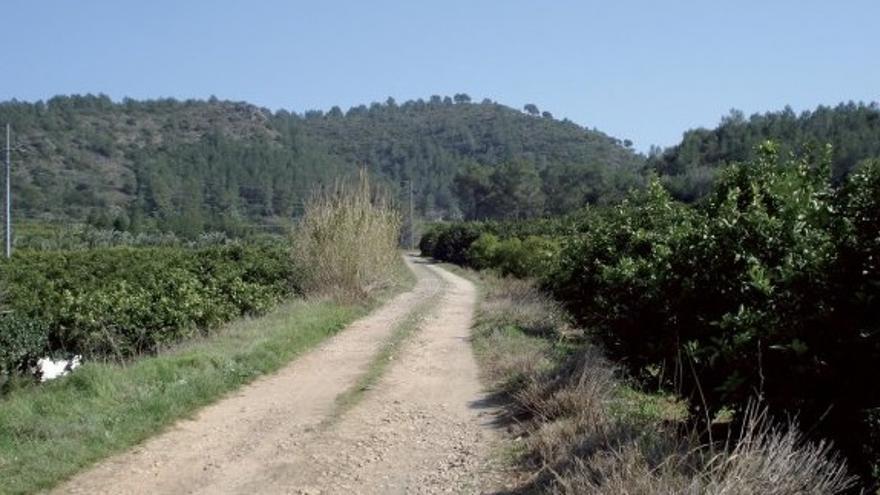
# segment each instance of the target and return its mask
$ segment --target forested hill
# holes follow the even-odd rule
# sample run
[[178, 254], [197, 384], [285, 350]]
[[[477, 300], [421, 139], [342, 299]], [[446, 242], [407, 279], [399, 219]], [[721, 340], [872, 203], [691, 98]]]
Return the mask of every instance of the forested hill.
[[614, 199], [637, 181], [644, 158], [630, 149], [629, 144], [567, 121], [560, 121], [528, 104], [523, 112], [489, 101], [474, 104], [467, 95], [397, 103], [392, 100], [342, 111], [335, 107], [326, 113], [312, 111], [302, 114], [262, 109], [249, 104], [223, 101], [127, 100], [117, 103], [104, 96], [62, 96], [38, 103], [8, 102], [0, 104], [0, 122], [13, 125], [13, 190], [18, 218], [67, 221], [88, 219], [92, 224], [136, 231], [159, 229], [190, 236], [207, 229], [234, 230], [245, 224], [279, 222], [296, 214], [304, 199], [318, 184], [326, 184], [363, 166], [374, 172], [398, 195], [413, 181], [417, 213], [430, 217], [524, 217], [569, 210], [587, 203]]
[[833, 172], [837, 180], [846, 175], [864, 159], [880, 157], [880, 106], [876, 103], [867, 104], [851, 102], [834, 107], [820, 106], [815, 111], [806, 111], [798, 115], [788, 106], [783, 111], [752, 115], [748, 119], [739, 111], [734, 110], [714, 129], [696, 129], [685, 132], [681, 143], [660, 153], [652, 153], [647, 165], [659, 174], [678, 198], [692, 200], [706, 194], [714, 181], [719, 168], [729, 163], [742, 162], [754, 158], [758, 146], [762, 141], [770, 139], [779, 143], [783, 155], [789, 152], [804, 153], [811, 147], [822, 147], [829, 143], [832, 147]]
[[409, 101], [399, 105], [391, 98], [384, 103], [352, 108], [344, 114], [338, 107], [325, 114], [307, 113], [302, 128], [304, 133], [346, 160], [375, 166], [383, 176], [398, 179], [414, 178], [422, 211], [434, 215], [457, 210], [467, 218], [519, 217], [568, 211], [589, 202], [609, 200], [632, 185], [638, 168], [645, 159], [628, 148], [631, 143], [617, 140], [595, 130], [587, 130], [569, 121], [560, 121], [533, 105], [526, 105], [525, 113], [487, 100], [475, 105], [466, 94], [458, 94], [454, 98], [434, 96], [428, 101]]

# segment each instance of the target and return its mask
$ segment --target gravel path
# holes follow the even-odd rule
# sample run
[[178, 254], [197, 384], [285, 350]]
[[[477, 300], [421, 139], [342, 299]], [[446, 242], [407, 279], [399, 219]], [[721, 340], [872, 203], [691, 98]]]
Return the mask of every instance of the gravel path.
[[[415, 261], [407, 261], [419, 279], [415, 289], [398, 297], [277, 373], [257, 381], [128, 452], [112, 458], [58, 486], [55, 493], [240, 493], [244, 494], [421, 493], [480, 493], [489, 486], [497, 486], [499, 475], [488, 460], [495, 434], [489, 425], [493, 412], [481, 406], [483, 397], [476, 366], [468, 340], [476, 298], [472, 283], [439, 267]], [[331, 423], [336, 398], [357, 381], [398, 322], [427, 298], [437, 302], [376, 385], [364, 393], [359, 403]]]

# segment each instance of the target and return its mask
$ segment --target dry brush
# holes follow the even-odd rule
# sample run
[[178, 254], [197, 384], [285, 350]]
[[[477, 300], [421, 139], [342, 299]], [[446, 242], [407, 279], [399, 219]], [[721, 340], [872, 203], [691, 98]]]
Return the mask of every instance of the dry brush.
[[400, 273], [401, 261], [397, 250], [401, 220], [399, 212], [394, 208], [386, 195], [373, 185], [366, 174], [361, 173], [358, 179], [352, 182], [339, 181], [330, 189], [316, 192], [306, 206], [304, 215], [293, 231], [293, 258], [306, 293], [356, 300], [392, 285]]

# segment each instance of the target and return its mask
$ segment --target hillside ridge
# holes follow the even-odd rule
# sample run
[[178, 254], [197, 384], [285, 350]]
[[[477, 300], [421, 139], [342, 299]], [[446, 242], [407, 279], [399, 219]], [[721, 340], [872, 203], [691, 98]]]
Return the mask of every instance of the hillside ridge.
[[[281, 221], [296, 215], [300, 204], [314, 188], [331, 182], [363, 165], [383, 180], [394, 196], [413, 180], [417, 214], [437, 219], [500, 215], [504, 207], [480, 208], [468, 203], [474, 184], [492, 190], [495, 197], [529, 198], [530, 207], [516, 212], [515, 216], [535, 216], [574, 208], [620, 194], [638, 180], [637, 171], [644, 159], [622, 141], [565, 120], [561, 121], [529, 104], [524, 112], [487, 100], [477, 104], [461, 93], [454, 99], [437, 97], [398, 104], [393, 100], [341, 110], [296, 112], [268, 110], [248, 103], [217, 100], [112, 100], [104, 95], [59, 96], [33, 103], [9, 101], [0, 104], [0, 122], [12, 123], [14, 138], [13, 190], [18, 218], [46, 221], [81, 221], [128, 230], [168, 230], [188, 236], [207, 229], [234, 230], [240, 223]], [[561, 207], [545, 200], [547, 196], [561, 194], [574, 198]], [[565, 181], [560, 177], [579, 172], [585, 180]]]

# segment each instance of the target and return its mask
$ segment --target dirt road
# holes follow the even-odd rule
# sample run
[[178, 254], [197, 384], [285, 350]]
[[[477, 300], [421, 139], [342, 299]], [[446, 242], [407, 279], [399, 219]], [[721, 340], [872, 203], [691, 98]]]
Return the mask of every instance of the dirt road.
[[[276, 374], [263, 378], [126, 453], [116, 456], [58, 486], [55, 493], [246, 493], [250, 495], [270, 493], [316, 494], [349, 493], [479, 493], [495, 479], [488, 453], [493, 438], [489, 412], [480, 406], [483, 399], [468, 338], [476, 297], [473, 284], [439, 267], [409, 261], [419, 280], [415, 289], [396, 298]], [[337, 397], [351, 387], [366, 370], [396, 324], [427, 299], [437, 301], [372, 390], [366, 390], [358, 403], [333, 421]]]

